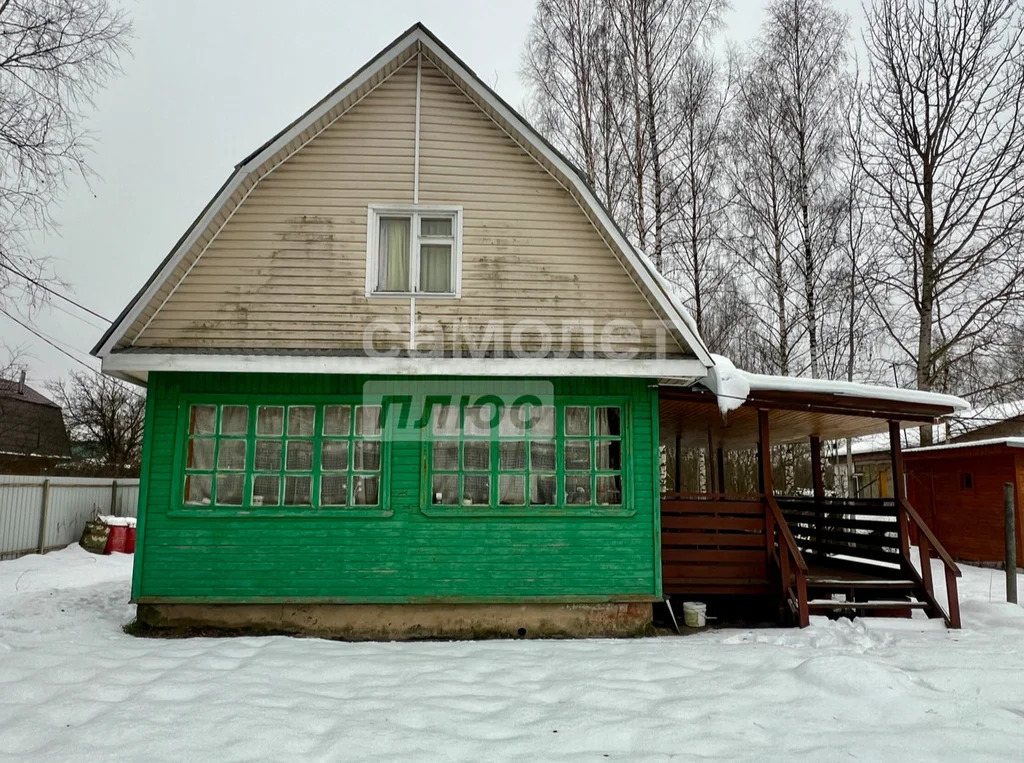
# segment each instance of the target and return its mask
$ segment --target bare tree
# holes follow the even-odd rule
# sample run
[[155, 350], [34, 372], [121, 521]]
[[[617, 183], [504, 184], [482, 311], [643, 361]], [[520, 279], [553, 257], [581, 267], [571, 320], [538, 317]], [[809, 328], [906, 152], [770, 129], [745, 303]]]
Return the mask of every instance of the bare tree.
[[731, 213], [732, 229], [728, 241], [731, 253], [744, 267], [747, 287], [754, 293], [763, 310], [759, 312], [763, 370], [788, 376], [793, 370], [793, 357], [799, 333], [793, 326], [793, 302], [792, 285], [795, 280], [791, 241], [797, 222], [796, 208], [789, 180], [792, 174], [780, 110], [777, 106], [780, 96], [777, 79], [768, 67], [755, 62], [743, 67], [729, 130], [729, 178], [733, 200]]
[[539, 0], [523, 56], [521, 75], [531, 89], [530, 110], [542, 131], [581, 169], [603, 203], [615, 212], [622, 201], [625, 165], [621, 140], [623, 121], [621, 58], [611, 26], [613, 9], [611, 0]]
[[107, 0], [0, 0], [0, 307], [7, 300], [26, 302], [31, 309], [42, 296], [38, 285], [45, 278], [46, 260], [24, 250], [24, 236], [28, 231], [53, 226], [49, 211], [54, 198], [63, 190], [70, 173], [88, 174], [86, 159], [91, 144], [83, 127], [84, 115], [94, 95], [118, 69], [119, 56], [124, 53], [131, 28], [123, 12]]
[[106, 469], [115, 475], [135, 473], [139, 467], [145, 415], [145, 397], [129, 385], [109, 377], [82, 372], [72, 374], [69, 381], [58, 381], [49, 385], [54, 401], [62, 407], [68, 431], [73, 437], [98, 443]]
[[[1024, 47], [1020, 4], [1014, 0], [877, 0], [867, 10], [866, 45], [871, 71], [862, 93], [868, 127], [859, 161], [870, 182], [871, 199], [885, 217], [893, 238], [876, 271], [875, 303], [889, 337], [911, 368], [919, 390], [944, 389], [971, 392], [958, 379], [959, 370], [999, 346], [1006, 327], [1020, 325], [1024, 269], [1021, 247], [1024, 228], [1024, 111]], [[930, 427], [922, 431], [924, 444], [931, 442]]]
[[673, 229], [675, 233], [670, 247], [675, 254], [666, 265], [666, 276], [682, 285], [700, 334], [716, 348], [716, 339], [706, 334], [709, 302], [717, 296], [728, 271], [721, 263], [721, 244], [729, 199], [724, 153], [728, 109], [732, 88], [732, 67], [723, 69], [712, 56], [701, 51], [690, 51], [682, 58], [676, 79], [673, 103], [680, 125], [680, 134], [673, 164], [677, 169], [672, 207], [676, 212]]
[[787, 164], [797, 217], [796, 236], [798, 253], [794, 260], [802, 281], [802, 318], [806, 334], [810, 375], [815, 378], [821, 374], [821, 344], [822, 298], [832, 291], [823, 288], [831, 273], [837, 246], [837, 233], [841, 204], [835, 183], [842, 129], [841, 97], [847, 73], [847, 18], [824, 0], [775, 0], [768, 7], [755, 63], [766, 68], [765, 76], [774, 77], [777, 89], [765, 107], [778, 109], [782, 132], [782, 149], [790, 155]]

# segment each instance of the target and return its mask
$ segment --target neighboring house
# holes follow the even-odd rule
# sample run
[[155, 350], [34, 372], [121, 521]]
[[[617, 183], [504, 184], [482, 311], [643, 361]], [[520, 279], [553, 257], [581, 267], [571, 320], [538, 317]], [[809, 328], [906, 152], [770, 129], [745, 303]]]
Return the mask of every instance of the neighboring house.
[[1000, 437], [981, 440], [974, 439], [915, 449], [905, 454], [907, 489], [910, 500], [933, 529], [945, 548], [955, 557], [966, 561], [992, 563], [1005, 561], [1006, 537], [1004, 485], [1012, 484], [1016, 511], [1015, 538], [1017, 559], [1024, 563], [1024, 459], [1024, 437]]
[[[1024, 399], [974, 408], [953, 414], [942, 425], [933, 429], [933, 444], [938, 445], [1017, 437], [1024, 437]], [[852, 450], [854, 465], [854, 492], [859, 498], [890, 497], [894, 494], [887, 437], [869, 436], [855, 439]], [[903, 447], [908, 450], [920, 447], [920, 429], [913, 428], [903, 431]], [[836, 468], [845, 474], [845, 444], [843, 444]]]
[[[761, 595], [784, 603], [793, 621], [805, 626], [810, 612], [833, 610], [834, 563], [863, 566], [844, 572], [843, 591], [862, 584], [862, 597], [843, 611], [871, 611], [881, 589], [890, 609], [894, 595], [957, 626], [955, 567], [945, 555], [951, 594], [946, 610], [910, 564], [905, 503], [860, 504], [855, 514], [876, 516], [868, 546], [854, 521], [832, 529], [832, 515], [850, 510], [823, 498], [820, 441], [936, 421], [963, 406], [956, 398], [848, 384], [747, 375], [709, 353], [680, 302], [646, 259], [625, 239], [578, 172], [429, 31], [417, 24], [238, 167], [94, 349], [107, 373], [148, 387], [133, 595], [142, 624], [258, 627], [361, 637], [625, 634], [645, 631], [655, 603], [669, 596]], [[779, 506], [770, 465], [759, 459], [759, 487], [745, 496], [724, 496], [726, 449], [768, 451], [772, 442], [810, 442], [815, 459], [815, 495]], [[696, 498], [664, 491], [666, 454], [707, 445], [712, 488]]]
[[25, 383], [25, 372], [21, 373], [19, 380], [0, 379], [0, 474], [38, 475], [47, 473], [60, 463], [69, 461], [71, 457], [70, 443], [60, 407]]

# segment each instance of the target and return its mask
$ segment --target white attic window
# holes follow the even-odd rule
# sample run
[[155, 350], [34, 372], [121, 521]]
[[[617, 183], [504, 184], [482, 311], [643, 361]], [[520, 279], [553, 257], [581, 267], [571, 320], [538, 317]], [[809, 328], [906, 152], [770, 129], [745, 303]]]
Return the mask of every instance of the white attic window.
[[368, 211], [366, 292], [368, 296], [422, 296], [459, 297], [461, 293], [461, 243], [462, 207], [423, 205], [404, 206], [390, 205], [371, 205]]

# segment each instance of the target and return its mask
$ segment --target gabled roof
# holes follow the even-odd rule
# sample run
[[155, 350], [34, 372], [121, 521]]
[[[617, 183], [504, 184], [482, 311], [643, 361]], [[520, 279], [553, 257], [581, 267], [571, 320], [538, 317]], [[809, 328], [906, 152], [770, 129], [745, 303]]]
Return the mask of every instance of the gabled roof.
[[60, 407], [35, 390], [16, 381], [0, 379], [0, 454], [43, 457], [70, 458], [70, 445]]
[[[333, 122], [388, 75], [421, 53], [459, 84], [465, 94], [564, 186], [617, 255], [628, 274], [666, 321], [675, 336], [709, 369], [714, 363], [691, 318], [644, 254], [635, 249], [591, 190], [582, 173], [423, 25], [417, 22], [356, 73], [295, 121], [242, 161], [139, 292], [125, 308], [91, 352], [103, 358], [131, 344], [160, 306], [157, 302], [184, 277], [201, 254], [193, 251], [204, 239], [210, 241], [216, 234], [215, 227], [241, 203], [258, 181]], [[132, 336], [127, 335], [138, 322], [144, 323]]]

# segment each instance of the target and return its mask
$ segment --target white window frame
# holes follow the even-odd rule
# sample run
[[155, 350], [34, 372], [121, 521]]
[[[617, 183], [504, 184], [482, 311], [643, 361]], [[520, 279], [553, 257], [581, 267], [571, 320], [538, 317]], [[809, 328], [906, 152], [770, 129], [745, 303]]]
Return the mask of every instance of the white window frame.
[[[461, 298], [462, 253], [462, 220], [463, 210], [461, 206], [424, 204], [403, 205], [396, 204], [372, 204], [368, 206], [367, 225], [367, 259], [365, 293], [367, 297], [384, 298], [405, 298], [448, 299]], [[452, 217], [452, 265], [451, 280], [453, 291], [444, 293], [419, 291], [420, 221], [424, 217]], [[378, 243], [381, 217], [410, 217], [410, 275], [413, 281], [411, 290], [402, 292], [390, 291], [377, 291], [379, 260]]]

